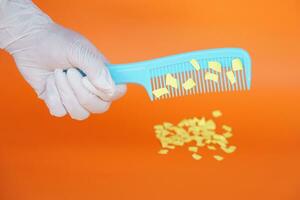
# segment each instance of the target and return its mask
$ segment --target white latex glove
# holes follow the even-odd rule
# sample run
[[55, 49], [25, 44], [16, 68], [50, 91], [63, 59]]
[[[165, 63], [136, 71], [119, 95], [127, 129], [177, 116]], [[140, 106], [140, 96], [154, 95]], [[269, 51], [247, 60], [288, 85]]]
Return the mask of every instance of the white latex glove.
[[[116, 86], [113, 81], [105, 65], [106, 61], [97, 49], [89, 41], [79, 34], [63, 27], [55, 23], [29, 0], [0, 0], [0, 48], [7, 50], [14, 58], [19, 70], [25, 79], [32, 87], [36, 92], [40, 98], [44, 100], [49, 109], [51, 114], [58, 117], [62, 117], [68, 113], [73, 119], [82, 120], [88, 117], [90, 113], [101, 113], [106, 111], [109, 107], [112, 101], [122, 96], [126, 91], [126, 86], [122, 85]], [[81, 69], [87, 76], [83, 77], [75, 68]], [[67, 73], [62, 71], [67, 68]]]

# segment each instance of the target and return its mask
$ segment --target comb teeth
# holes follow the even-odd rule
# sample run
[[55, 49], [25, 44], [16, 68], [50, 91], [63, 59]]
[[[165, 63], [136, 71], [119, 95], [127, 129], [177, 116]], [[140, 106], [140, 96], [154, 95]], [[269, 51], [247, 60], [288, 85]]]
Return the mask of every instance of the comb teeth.
[[[245, 69], [238, 71], [233, 71], [236, 82], [232, 85], [225, 72], [232, 71], [231, 63], [233, 58], [234, 59], [239, 57], [226, 57], [228, 58], [221, 57], [223, 58], [205, 59], [198, 60], [201, 67], [201, 69], [197, 71], [191, 67], [190, 62], [185, 62], [172, 65], [158, 67], [150, 71], [151, 75], [151, 82], [152, 90], [156, 90], [162, 88], [167, 88], [170, 93], [163, 95], [158, 98], [154, 96], [154, 100], [158, 100], [180, 96], [184, 96], [191, 95], [218, 92], [239, 91], [246, 90], [250, 87], [247, 85]], [[210, 61], [217, 61], [222, 63], [221, 73], [213, 71], [213, 70], [208, 68], [207, 63]], [[177, 79], [178, 88], [176, 89], [170, 86], [166, 86], [166, 75], [170, 73], [173, 77]], [[196, 86], [189, 90], [184, 89], [183, 85], [189, 78], [193, 79], [196, 84]], [[218, 75], [218, 82], [213, 81], [205, 79], [205, 74], [208, 72]], [[242, 61], [244, 59], [238, 58]]]

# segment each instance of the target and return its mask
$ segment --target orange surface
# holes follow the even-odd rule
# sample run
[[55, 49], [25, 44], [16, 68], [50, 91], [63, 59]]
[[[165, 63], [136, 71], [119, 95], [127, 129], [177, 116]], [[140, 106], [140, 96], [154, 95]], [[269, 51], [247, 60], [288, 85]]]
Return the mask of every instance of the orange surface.
[[[35, 2], [57, 22], [80, 32], [90, 39], [113, 63], [135, 61], [195, 50], [220, 47], [241, 47], [248, 50], [253, 60], [253, 79], [251, 92], [200, 95], [150, 103], [145, 91], [140, 86], [130, 85], [126, 97], [114, 103], [108, 113], [101, 115], [95, 115], [83, 122], [72, 121], [68, 117], [61, 119], [51, 117], [42, 101], [38, 100], [33, 92], [18, 72], [11, 57], [6, 52], [0, 51], [1, 78], [0, 83], [1, 97], [0, 106], [0, 200], [62, 200], [103, 199], [107, 200], [128, 199], [220, 199], [224, 200], [247, 199], [300, 200], [300, 105], [300, 67], [299, 63], [300, 41], [300, 5], [298, 0], [254, 0], [250, 1], [220, 0], [199, 1], [195, 0], [180, 1], [138, 0], [80, 1], [36, 0]], [[160, 146], [153, 133], [152, 126], [163, 121], [177, 122], [183, 118], [193, 116], [210, 116], [210, 112], [216, 108], [222, 109], [224, 116], [220, 121], [233, 125], [235, 135], [230, 142], [238, 146], [238, 151], [228, 157], [222, 162], [218, 162], [207, 156], [200, 161], [194, 161], [185, 148], [174, 150], [169, 156], [160, 156], [156, 153]]]

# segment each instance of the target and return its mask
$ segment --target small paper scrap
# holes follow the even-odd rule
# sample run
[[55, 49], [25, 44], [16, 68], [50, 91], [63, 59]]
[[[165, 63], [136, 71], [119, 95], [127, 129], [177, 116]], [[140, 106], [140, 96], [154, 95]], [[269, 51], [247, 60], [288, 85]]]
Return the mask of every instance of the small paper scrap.
[[233, 59], [232, 62], [232, 67], [233, 71], [236, 71], [243, 70], [243, 65], [241, 60], [237, 58], [238, 59]]
[[222, 156], [216, 155], [213, 157], [218, 161], [222, 161], [224, 158]]
[[224, 152], [229, 154], [234, 152], [236, 150], [236, 146], [231, 146], [229, 147], [221, 147]]
[[171, 74], [167, 74], [166, 77], [166, 85], [169, 86], [170, 86], [177, 89], [178, 87], [177, 79], [172, 76]]
[[210, 150], [217, 150], [215, 146], [210, 146], [210, 145], [206, 147]]
[[158, 153], [164, 155], [168, 153], [168, 150], [166, 149], [161, 149], [161, 151], [160, 149]]
[[209, 61], [208, 64], [209, 68], [217, 72], [221, 72], [221, 63], [216, 61]]
[[170, 149], [175, 149], [175, 146], [167, 145], [166, 144], [165, 148]]
[[222, 128], [224, 130], [230, 132], [232, 131], [232, 128], [231, 127], [227, 125], [223, 125]]
[[202, 156], [196, 153], [193, 153], [192, 156], [195, 160], [199, 160], [203, 157]]
[[208, 72], [206, 72], [205, 75], [205, 80], [211, 80], [217, 82], [218, 82], [218, 76], [219, 75]]
[[185, 90], [189, 90], [196, 86], [196, 84], [193, 79], [192, 80], [191, 78], [187, 80], [183, 85], [183, 86]]
[[189, 151], [197, 153], [196, 152], [198, 151], [198, 147], [196, 146], [190, 146], [188, 149]]
[[228, 132], [227, 132], [222, 135], [226, 138], [230, 138], [234, 135], [232, 133]]
[[196, 70], [198, 70], [196, 71], [200, 70], [200, 66], [196, 59], [192, 59], [191, 61], [190, 59], [190, 62], [195, 69]]
[[213, 117], [217, 118], [218, 117], [222, 116], [222, 114], [220, 110], [216, 110], [212, 112]]
[[164, 95], [169, 93], [168, 89], [166, 88], [162, 88], [155, 90], [151, 93], [155, 94], [153, 95], [158, 98]]

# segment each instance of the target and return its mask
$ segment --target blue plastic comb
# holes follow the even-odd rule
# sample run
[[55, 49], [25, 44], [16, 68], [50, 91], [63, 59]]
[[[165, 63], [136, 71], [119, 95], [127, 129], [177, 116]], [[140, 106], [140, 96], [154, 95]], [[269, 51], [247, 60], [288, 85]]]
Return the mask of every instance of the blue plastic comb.
[[[244, 50], [237, 48], [223, 48], [219, 49], [214, 49], [190, 52], [141, 62], [122, 64], [110, 64], [108, 67], [112, 77], [116, 84], [120, 84], [133, 83], [141, 85], [145, 88], [151, 100], [161, 99], [199, 93], [217, 92], [228, 91], [249, 90], [251, 83], [251, 60], [249, 54]], [[205, 80], [205, 73], [210, 72], [215, 73], [211, 68], [210, 70], [207, 63], [211, 61], [216, 61], [220, 63], [222, 71], [218, 75], [220, 81], [216, 82], [211, 80]], [[226, 72], [232, 69], [232, 59], [239, 59], [243, 66], [243, 70], [239, 71], [234, 71], [234, 73], [236, 80], [235, 84], [231, 84], [229, 80], [226, 76]], [[165, 83], [167, 74], [170, 74], [177, 79], [179, 87], [176, 89], [169, 86], [167, 87]], [[196, 84], [196, 86], [188, 91], [183, 88], [182, 85], [188, 78], [192, 78]], [[153, 95], [153, 91], [166, 86], [170, 92], [158, 98]], [[193, 59], [197, 60], [200, 66], [200, 70], [196, 70], [190, 62]]]

